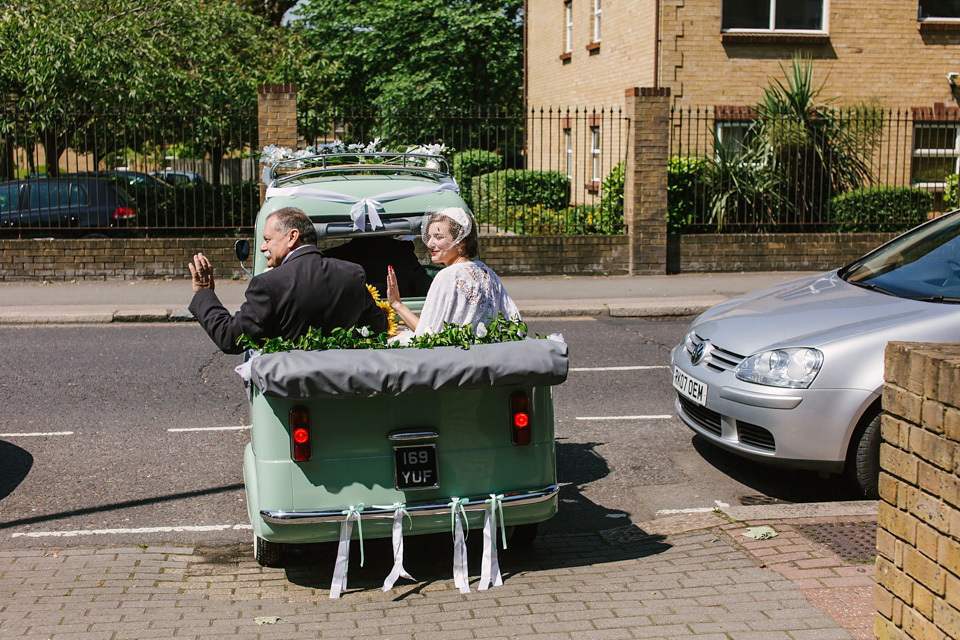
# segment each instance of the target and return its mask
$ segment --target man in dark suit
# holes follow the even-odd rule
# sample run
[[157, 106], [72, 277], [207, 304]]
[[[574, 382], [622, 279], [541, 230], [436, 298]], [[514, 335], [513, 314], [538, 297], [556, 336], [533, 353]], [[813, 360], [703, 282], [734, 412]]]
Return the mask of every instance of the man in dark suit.
[[252, 278], [245, 293], [246, 300], [236, 314], [231, 316], [215, 295], [212, 265], [202, 253], [195, 255], [192, 263], [188, 263], [194, 294], [189, 309], [220, 349], [227, 353], [242, 353], [236, 341], [242, 333], [256, 339], [278, 337], [293, 340], [305, 334], [310, 327], [317, 327], [326, 334], [336, 327], [369, 327], [375, 334], [387, 330], [386, 314], [374, 302], [366, 287], [362, 268], [352, 263], [325, 257], [316, 246], [317, 236], [312, 223], [303, 211], [289, 207], [273, 212], [265, 221], [261, 250], [266, 256], [269, 270]]

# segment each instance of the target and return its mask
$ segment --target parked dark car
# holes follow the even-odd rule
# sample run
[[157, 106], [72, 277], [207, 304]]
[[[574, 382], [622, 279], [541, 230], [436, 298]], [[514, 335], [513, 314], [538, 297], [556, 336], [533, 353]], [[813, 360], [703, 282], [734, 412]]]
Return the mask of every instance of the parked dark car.
[[0, 229], [33, 228], [47, 230], [67, 230], [76, 229], [104, 231], [136, 225], [137, 211], [133, 200], [112, 181], [79, 176], [55, 178], [37, 178], [0, 182]]
[[147, 173], [124, 169], [116, 169], [114, 170], [109, 170], [90, 172], [81, 172], [76, 175], [87, 177], [105, 178], [118, 180], [122, 186], [135, 189], [141, 188], [151, 190], [159, 190], [166, 193], [170, 188], [170, 185], [158, 178]]
[[189, 171], [173, 170], [161, 170], [159, 171], [152, 171], [149, 175], [164, 181], [168, 184], [175, 186], [188, 185], [197, 185], [208, 184], [201, 174]]

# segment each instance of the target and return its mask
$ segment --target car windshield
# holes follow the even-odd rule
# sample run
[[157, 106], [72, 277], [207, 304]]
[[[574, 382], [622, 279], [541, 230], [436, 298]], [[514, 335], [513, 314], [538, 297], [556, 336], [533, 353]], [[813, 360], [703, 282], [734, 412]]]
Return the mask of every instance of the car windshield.
[[955, 211], [914, 229], [841, 270], [840, 275], [847, 282], [889, 294], [907, 298], [937, 302], [960, 303], [960, 211]]

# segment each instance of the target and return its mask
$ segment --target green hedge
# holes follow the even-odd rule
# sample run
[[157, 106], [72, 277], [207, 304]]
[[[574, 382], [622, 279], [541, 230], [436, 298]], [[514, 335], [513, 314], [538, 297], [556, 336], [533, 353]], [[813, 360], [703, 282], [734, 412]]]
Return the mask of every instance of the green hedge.
[[709, 198], [706, 187], [709, 167], [707, 159], [698, 157], [671, 157], [668, 161], [668, 189], [667, 218], [668, 234], [681, 234], [695, 222], [697, 203], [703, 208]]
[[491, 172], [472, 179], [471, 189], [475, 215], [480, 222], [493, 224], [511, 231], [518, 231], [517, 227], [523, 227], [523, 220], [515, 218], [519, 208], [538, 206], [551, 210], [566, 210], [569, 201], [568, 180], [563, 173], [554, 171], [516, 170], [510, 169]]
[[960, 198], [958, 198], [958, 187], [960, 187], [960, 177], [956, 174], [952, 174], [946, 177], [946, 186], [943, 195], [944, 206], [946, 210], [952, 210], [960, 207]]
[[897, 232], [909, 229], [926, 220], [933, 207], [933, 198], [931, 193], [921, 189], [909, 187], [870, 187], [856, 190], [833, 197], [829, 202], [830, 217], [833, 222], [831, 230], [839, 232]]
[[472, 194], [473, 178], [481, 175], [499, 170], [503, 167], [503, 158], [495, 152], [477, 149], [469, 149], [453, 155], [451, 169], [454, 177], [460, 187], [461, 196], [470, 207], [474, 208]]

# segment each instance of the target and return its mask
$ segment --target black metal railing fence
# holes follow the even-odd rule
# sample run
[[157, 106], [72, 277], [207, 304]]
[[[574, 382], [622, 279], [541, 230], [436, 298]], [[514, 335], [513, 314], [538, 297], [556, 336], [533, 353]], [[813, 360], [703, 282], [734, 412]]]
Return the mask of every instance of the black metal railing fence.
[[623, 232], [623, 162], [625, 158], [628, 122], [619, 108], [539, 107], [517, 112], [476, 107], [461, 109], [427, 109], [408, 111], [356, 108], [339, 108], [301, 113], [298, 119], [299, 132], [308, 145], [318, 149], [337, 141], [349, 144], [367, 145], [374, 142], [392, 151], [404, 151], [411, 147], [441, 144], [466, 202], [472, 208], [484, 234], [607, 234]]
[[[45, 115], [27, 112], [8, 104], [0, 106], [0, 181], [6, 181], [0, 188], [0, 231], [4, 236], [59, 232], [91, 236], [124, 228], [124, 233], [155, 235], [188, 235], [234, 233], [252, 228], [259, 208], [257, 145], [257, 116], [256, 112], [174, 113], [117, 110], [70, 114]], [[103, 217], [92, 210], [105, 205], [97, 200], [89, 182], [94, 180], [111, 182], [125, 205], [124, 211], [136, 211], [135, 216]]]
[[958, 124], [915, 119], [913, 113], [875, 108], [819, 110], [805, 118], [765, 117], [748, 108], [680, 107], [671, 110], [668, 204], [668, 224], [672, 233], [757, 232], [805, 232], [898, 231], [907, 229], [939, 212], [956, 206], [957, 161], [960, 156]]

